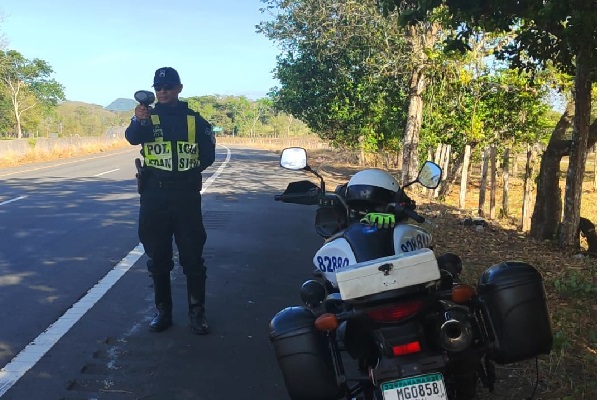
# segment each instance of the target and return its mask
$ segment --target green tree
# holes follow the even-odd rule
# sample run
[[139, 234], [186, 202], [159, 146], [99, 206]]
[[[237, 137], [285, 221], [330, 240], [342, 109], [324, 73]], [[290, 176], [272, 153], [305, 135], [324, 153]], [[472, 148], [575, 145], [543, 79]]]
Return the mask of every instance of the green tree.
[[278, 11], [274, 19], [260, 24], [257, 29], [270, 39], [278, 43], [284, 51], [278, 58], [275, 72], [282, 86], [275, 89], [272, 96], [276, 108], [291, 114], [304, 122], [322, 138], [340, 146], [372, 151], [391, 144], [389, 138], [394, 137], [396, 141], [393, 147], [398, 148], [399, 128], [404, 125], [407, 94], [407, 75], [401, 61], [404, 35], [399, 33], [394, 21], [382, 17], [373, 3], [350, 1], [304, 0], [300, 1], [264, 0], [270, 10]]
[[498, 32], [515, 32], [515, 38], [501, 50], [497, 52], [497, 56], [510, 62], [512, 66], [525, 70], [536, 70], [551, 63], [559, 69], [575, 77], [575, 106], [573, 139], [570, 151], [562, 226], [559, 243], [566, 246], [577, 246], [579, 242], [578, 228], [580, 215], [581, 195], [591, 117], [592, 82], [596, 82], [596, 48], [597, 4], [595, 0], [566, 1], [562, 0], [475, 0], [468, 1], [453, 0], [378, 0], [385, 11], [398, 11], [400, 25], [409, 25], [430, 19], [434, 10], [441, 6], [447, 7], [456, 36], [448, 41], [451, 48], [468, 49], [467, 40], [475, 31]]
[[189, 107], [198, 112], [207, 120], [212, 123], [214, 123], [213, 120], [218, 112], [218, 106], [220, 99], [216, 96], [202, 96], [198, 97], [194, 97], [183, 99], [188, 102]]
[[266, 97], [255, 100], [251, 100], [243, 96], [228, 96], [213, 95], [207, 96], [193, 97], [184, 99], [189, 105], [193, 109], [198, 112], [212, 124], [223, 129], [223, 134], [232, 134], [246, 136], [256, 136], [276, 134], [281, 122], [274, 122], [277, 117], [272, 100]]
[[15, 50], [0, 51], [0, 80], [3, 92], [10, 100], [17, 138], [22, 138], [22, 120], [24, 113], [28, 112], [41, 105], [55, 105], [60, 101], [65, 99], [63, 88], [58, 82], [49, 77], [54, 71], [44, 60], [36, 59], [29, 60]]

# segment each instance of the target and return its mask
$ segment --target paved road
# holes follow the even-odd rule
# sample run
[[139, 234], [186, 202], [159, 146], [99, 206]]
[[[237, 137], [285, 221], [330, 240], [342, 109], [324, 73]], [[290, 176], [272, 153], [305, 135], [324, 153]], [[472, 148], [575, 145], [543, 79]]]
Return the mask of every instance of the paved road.
[[[289, 181], [307, 178], [301, 173], [279, 168], [277, 155], [265, 151], [232, 148], [228, 159], [227, 149], [219, 147], [217, 162], [204, 175], [210, 183], [204, 194], [203, 206], [208, 237], [205, 253], [208, 267], [207, 312], [212, 331], [207, 337], [193, 335], [187, 325], [185, 279], [178, 265], [173, 272], [174, 326], [164, 333], [149, 333], [146, 328], [153, 311], [151, 282], [145, 267], [146, 257], [137, 251], [137, 214], [138, 198], [135, 189], [133, 161], [138, 151], [124, 150], [85, 159], [0, 170], [0, 305], [0, 366], [0, 396], [1, 400], [182, 399], [220, 400], [225, 399], [286, 399], [286, 393], [268, 337], [268, 324], [272, 316], [282, 308], [299, 302], [299, 285], [310, 276], [312, 255], [321, 243], [312, 226], [314, 210], [310, 207], [273, 202], [273, 195], [281, 192]], [[73, 308], [90, 308], [34, 363], [35, 350], [20, 359], [13, 358], [29, 344], [36, 348], [52, 341], [53, 328], [42, 334], [55, 320], [68, 325], [69, 318], [60, 318], [72, 305], [89, 299], [109, 273], [115, 282], [102, 297]], [[27, 367], [32, 365], [15, 383], [7, 379]]]

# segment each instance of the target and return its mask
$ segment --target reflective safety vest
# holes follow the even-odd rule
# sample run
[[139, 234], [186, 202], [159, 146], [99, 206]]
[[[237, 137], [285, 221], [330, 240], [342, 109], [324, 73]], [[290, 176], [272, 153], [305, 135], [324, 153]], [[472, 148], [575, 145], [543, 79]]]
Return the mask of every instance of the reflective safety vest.
[[[187, 141], [163, 141], [163, 132], [160, 126], [160, 120], [158, 115], [150, 115], [153, 127], [154, 137], [154, 142], [143, 142], [143, 150], [145, 165], [150, 167], [168, 171], [186, 171], [200, 166], [198, 143], [196, 141], [196, 121], [194, 115], [187, 115], [187, 129], [188, 127]], [[172, 148], [175, 143], [175, 149]], [[175, 153], [175, 158], [172, 157]], [[173, 165], [174, 161], [177, 164]]]

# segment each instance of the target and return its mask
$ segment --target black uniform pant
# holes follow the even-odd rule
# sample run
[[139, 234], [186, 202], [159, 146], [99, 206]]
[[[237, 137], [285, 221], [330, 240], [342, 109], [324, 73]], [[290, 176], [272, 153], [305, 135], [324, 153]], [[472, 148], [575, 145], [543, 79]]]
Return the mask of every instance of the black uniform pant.
[[[206, 269], [202, 255], [207, 236], [203, 223], [201, 203], [201, 196], [198, 190], [194, 188], [181, 189], [150, 187], [143, 190], [140, 200], [139, 227], [139, 237], [149, 258], [147, 265], [149, 271], [153, 277], [167, 275], [173, 268], [173, 237], [179, 252], [179, 262], [188, 281], [199, 283], [203, 289], [206, 276]], [[200, 301], [204, 302], [204, 292]]]

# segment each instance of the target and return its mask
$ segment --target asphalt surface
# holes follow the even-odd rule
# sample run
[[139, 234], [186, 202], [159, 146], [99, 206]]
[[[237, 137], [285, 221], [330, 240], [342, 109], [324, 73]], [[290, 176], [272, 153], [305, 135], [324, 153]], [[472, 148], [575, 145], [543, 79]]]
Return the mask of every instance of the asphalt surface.
[[[208, 270], [207, 293], [207, 315], [211, 331], [207, 336], [194, 335], [188, 328], [185, 277], [177, 264], [172, 274], [174, 309], [174, 326], [162, 333], [148, 332], [147, 326], [154, 312], [152, 286], [145, 266], [146, 256], [141, 257], [115, 285], [20, 379], [0, 399], [5, 400], [44, 399], [53, 400], [132, 399], [265, 400], [288, 399], [269, 338], [268, 324], [273, 315], [284, 307], [299, 304], [299, 287], [312, 273], [312, 256], [321, 243], [313, 228], [314, 207], [275, 203], [273, 196], [282, 192], [290, 181], [309, 178], [302, 173], [283, 170], [278, 165], [278, 155], [264, 151], [233, 148], [228, 163], [222, 148], [217, 162], [204, 177], [210, 177], [223, 164], [221, 172], [204, 194], [203, 207], [208, 238], [205, 250]], [[129, 243], [137, 220], [137, 208], [128, 203], [124, 215], [114, 216], [115, 221], [126, 221]], [[92, 228], [78, 234], [94, 237]], [[4, 319], [2, 326], [10, 325], [10, 319]]]
[[[24, 165], [20, 167], [0, 169], [0, 302], [0, 367], [4, 365], [78, 300], [133, 248], [138, 244], [136, 219], [138, 198], [135, 188], [133, 161], [134, 152], [94, 155], [86, 158], [57, 160], [53, 162]], [[2, 379], [0, 375], [0, 396], [2, 393]]]

